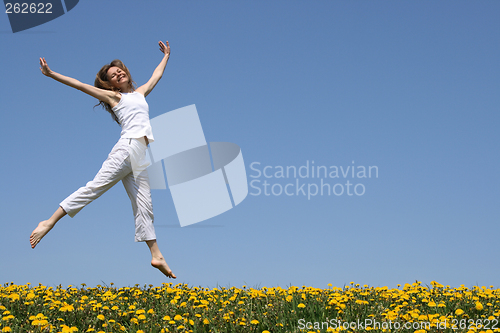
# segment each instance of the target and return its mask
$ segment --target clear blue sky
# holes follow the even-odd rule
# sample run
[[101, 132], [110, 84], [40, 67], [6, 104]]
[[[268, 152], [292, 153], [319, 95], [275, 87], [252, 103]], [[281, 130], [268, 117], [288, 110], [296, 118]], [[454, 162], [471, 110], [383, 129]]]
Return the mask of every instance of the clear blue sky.
[[250, 195], [233, 210], [190, 227], [180, 228], [169, 191], [152, 191], [158, 242], [178, 281], [194, 286], [302, 286], [327, 287], [328, 282], [338, 287], [351, 282], [390, 287], [419, 280], [428, 285], [433, 279], [447, 286], [500, 285], [499, 251], [500, 215], [499, 193], [500, 103], [500, 36], [500, 1], [82, 1], [72, 10], [56, 20], [23, 32], [12, 34], [6, 14], [0, 14], [0, 76], [2, 172], [0, 254], [0, 282], [89, 285], [114, 283], [119, 286], [170, 282], [149, 265], [150, 256], [146, 245], [134, 242], [134, 223], [130, 203], [121, 182], [73, 218], [64, 217], [33, 251], [29, 245], [29, 235], [38, 222], [49, 217], [64, 198], [93, 178], [121, 132], [106, 111], [94, 107], [95, 99], [41, 75], [37, 58], [44, 56], [53, 70], [91, 84], [99, 68], [117, 57], [126, 63], [138, 85], [146, 82], [161, 59], [158, 40], [169, 40], [172, 54], [163, 78], [148, 97], [151, 117], [195, 103], [208, 141], [230, 141], [241, 146], [249, 181], [269, 182], [277, 190], [289, 184], [289, 194], [299, 184], [320, 184], [321, 178], [253, 178], [258, 175], [254, 168], [314, 165], [319, 166], [377, 166], [378, 178], [323, 178], [327, 184], [363, 184], [364, 195], [286, 195], [256, 195], [257, 189], [250, 187]]

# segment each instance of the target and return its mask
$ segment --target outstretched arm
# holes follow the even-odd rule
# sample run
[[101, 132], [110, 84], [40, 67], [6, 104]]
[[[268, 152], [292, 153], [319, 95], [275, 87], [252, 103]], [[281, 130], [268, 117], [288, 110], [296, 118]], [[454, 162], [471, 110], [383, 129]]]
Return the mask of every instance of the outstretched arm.
[[47, 64], [46, 60], [44, 58], [40, 58], [40, 69], [43, 74], [71, 87], [72, 87], [92, 96], [113, 106], [117, 104], [120, 99], [119, 93], [113, 91], [101, 89], [81, 82], [73, 78], [62, 75], [51, 70]]
[[164, 55], [164, 56], [160, 63], [155, 70], [153, 74], [147, 83], [139, 87], [136, 91], [146, 96], [151, 92], [161, 78], [163, 74], [169, 58], [170, 52], [170, 48], [168, 40], [165, 45], [161, 40], [159, 43], [160, 49]]

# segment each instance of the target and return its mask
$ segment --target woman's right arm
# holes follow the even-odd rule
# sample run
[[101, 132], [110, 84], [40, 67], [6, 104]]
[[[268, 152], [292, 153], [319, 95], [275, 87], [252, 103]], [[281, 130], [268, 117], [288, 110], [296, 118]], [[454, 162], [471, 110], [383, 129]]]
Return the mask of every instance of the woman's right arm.
[[101, 89], [81, 82], [73, 78], [62, 75], [53, 71], [49, 68], [45, 59], [40, 57], [41, 70], [43, 74], [71, 87], [79, 90], [102, 101], [111, 105], [112, 107], [118, 103], [120, 99], [119, 93], [109, 90]]

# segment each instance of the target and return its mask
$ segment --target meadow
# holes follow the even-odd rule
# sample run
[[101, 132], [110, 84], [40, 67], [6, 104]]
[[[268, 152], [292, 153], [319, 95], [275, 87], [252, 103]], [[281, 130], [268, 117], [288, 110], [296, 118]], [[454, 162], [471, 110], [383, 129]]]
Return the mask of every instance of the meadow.
[[191, 287], [185, 284], [165, 284], [161, 286], [125, 287], [118, 288], [113, 285], [92, 287], [81, 286], [55, 287], [24, 285], [6, 283], [0, 286], [0, 332], [94, 332], [98, 333], [119, 332], [141, 333], [186, 332], [254, 332], [263, 333], [286, 332], [410, 332], [414, 333], [437, 332], [500, 332], [500, 289], [482, 286], [452, 288], [433, 281], [430, 286], [424, 286], [418, 281], [412, 284], [399, 285], [395, 288], [362, 286], [353, 282], [349, 286], [335, 287], [329, 284], [325, 289], [291, 286], [287, 288], [274, 287], [270, 288], [226, 287], [211, 288]]

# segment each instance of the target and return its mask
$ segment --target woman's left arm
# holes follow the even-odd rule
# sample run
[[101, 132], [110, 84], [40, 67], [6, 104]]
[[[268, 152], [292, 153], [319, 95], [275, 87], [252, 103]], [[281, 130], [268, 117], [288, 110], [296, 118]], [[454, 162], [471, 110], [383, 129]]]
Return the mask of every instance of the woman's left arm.
[[153, 89], [161, 78], [163, 74], [169, 58], [170, 54], [170, 48], [168, 40], [165, 45], [161, 40], [159, 43], [160, 49], [164, 55], [162, 60], [153, 73], [153, 74], [147, 83], [139, 87], [136, 91], [142, 94], [146, 97]]

